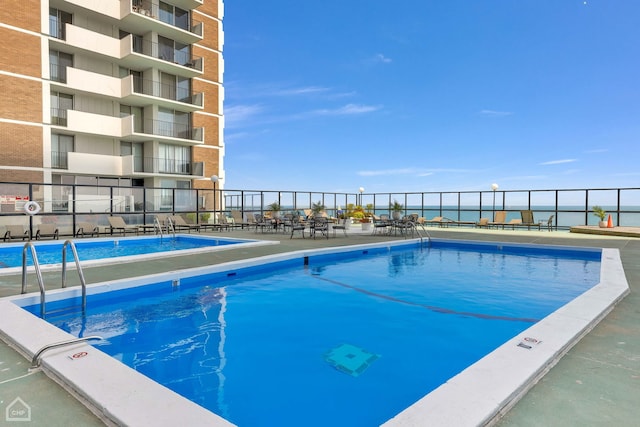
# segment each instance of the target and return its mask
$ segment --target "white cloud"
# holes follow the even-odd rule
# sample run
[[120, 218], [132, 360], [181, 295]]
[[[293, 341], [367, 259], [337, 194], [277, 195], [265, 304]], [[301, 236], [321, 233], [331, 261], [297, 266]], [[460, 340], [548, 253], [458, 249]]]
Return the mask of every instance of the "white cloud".
[[555, 160], [539, 163], [539, 165], [552, 165], [561, 164], [572, 163], [577, 161], [577, 159], [562, 159], [560, 160]]
[[224, 111], [225, 123], [227, 127], [231, 128], [235, 126], [236, 127], [240, 124], [249, 120], [259, 114], [263, 111], [263, 107], [259, 105], [237, 105], [235, 106], [229, 106], [225, 107]]
[[491, 110], [486, 110], [486, 109], [478, 112], [478, 116], [479, 115], [487, 117], [504, 117], [509, 116], [515, 114], [512, 112], [501, 111]]
[[381, 109], [381, 106], [366, 105], [352, 104], [348, 104], [341, 107], [333, 109], [326, 109], [316, 110], [311, 114], [324, 115], [351, 115], [368, 113], [377, 111]]
[[374, 58], [374, 62], [383, 63], [391, 63], [392, 61], [393, 60], [380, 53], [377, 53]]

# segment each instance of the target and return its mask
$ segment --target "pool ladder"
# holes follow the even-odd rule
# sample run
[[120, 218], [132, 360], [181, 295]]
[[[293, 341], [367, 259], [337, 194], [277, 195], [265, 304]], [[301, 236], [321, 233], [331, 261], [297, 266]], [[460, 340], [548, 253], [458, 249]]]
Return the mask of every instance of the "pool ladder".
[[[22, 284], [21, 293], [25, 294], [27, 290], [27, 250], [30, 249], [33, 261], [35, 271], [39, 286], [40, 294], [40, 312], [41, 318], [45, 318], [46, 313], [45, 288], [43, 279], [35, 247], [31, 242], [26, 242], [23, 248], [22, 259]], [[67, 247], [71, 248], [79, 278], [82, 290], [82, 313], [86, 314], [86, 283], [75, 245], [70, 239], [64, 242], [62, 250], [62, 288], [66, 288], [66, 255]]]

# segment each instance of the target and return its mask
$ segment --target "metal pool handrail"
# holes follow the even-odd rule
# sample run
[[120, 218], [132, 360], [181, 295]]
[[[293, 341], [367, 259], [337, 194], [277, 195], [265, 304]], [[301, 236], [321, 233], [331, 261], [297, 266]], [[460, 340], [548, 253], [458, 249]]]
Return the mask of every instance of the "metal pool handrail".
[[53, 343], [46, 345], [36, 352], [33, 357], [30, 369], [34, 369], [38, 368], [40, 364], [40, 360], [41, 356], [44, 352], [54, 348], [70, 345], [85, 341], [92, 340], [103, 340], [103, 338], [99, 336], [89, 336], [87, 337], [76, 338], [59, 342]]
[[34, 266], [35, 271], [39, 285], [41, 299], [40, 304], [41, 317], [44, 318], [45, 314], [45, 289], [42, 275], [37, 256], [36, 250], [32, 242], [26, 242], [23, 248], [22, 257], [22, 283], [21, 294], [25, 294], [27, 287], [27, 248], [30, 248]]
[[75, 245], [70, 239], [64, 242], [62, 250], [62, 288], [66, 288], [66, 252], [67, 246], [71, 247], [75, 262], [77, 272], [78, 272], [82, 290], [82, 307], [83, 315], [86, 311], [86, 283], [82, 268], [81, 267], [79, 259]]

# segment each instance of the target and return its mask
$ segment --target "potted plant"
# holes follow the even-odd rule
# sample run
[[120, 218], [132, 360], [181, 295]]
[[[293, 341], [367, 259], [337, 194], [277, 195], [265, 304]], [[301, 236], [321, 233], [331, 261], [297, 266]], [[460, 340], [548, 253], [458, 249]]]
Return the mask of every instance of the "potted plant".
[[312, 212], [314, 216], [316, 215], [320, 215], [322, 212], [326, 210], [326, 206], [320, 201], [317, 202], [312, 204], [311, 209]]
[[268, 208], [271, 213], [272, 218], [276, 219], [279, 217], [279, 213], [281, 210], [281, 205], [276, 201], [275, 201], [269, 205], [268, 204]]
[[402, 204], [401, 204], [396, 200], [394, 200], [394, 201], [390, 207], [390, 209], [392, 212], [392, 218], [395, 220], [399, 220], [401, 217], [402, 212], [404, 208]]
[[597, 206], [597, 205], [592, 208], [594, 215], [598, 217], [600, 221], [599, 222], [598, 224], [600, 228], [605, 228], [607, 227], [607, 223], [605, 221], [606, 215], [607, 215], [605, 210], [600, 206]]

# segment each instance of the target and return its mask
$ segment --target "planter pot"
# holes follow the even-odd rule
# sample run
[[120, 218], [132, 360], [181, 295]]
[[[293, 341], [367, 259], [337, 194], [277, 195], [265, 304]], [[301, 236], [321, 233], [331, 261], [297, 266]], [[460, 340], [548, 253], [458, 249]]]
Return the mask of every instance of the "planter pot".
[[605, 221], [599, 221], [598, 224], [599, 227], [602, 228], [607, 228], [607, 222]]
[[392, 218], [395, 220], [400, 220], [401, 218], [401, 212], [394, 211], [392, 214]]
[[371, 231], [372, 229], [372, 223], [368, 222], [370, 223], [362, 223], [362, 231]]

